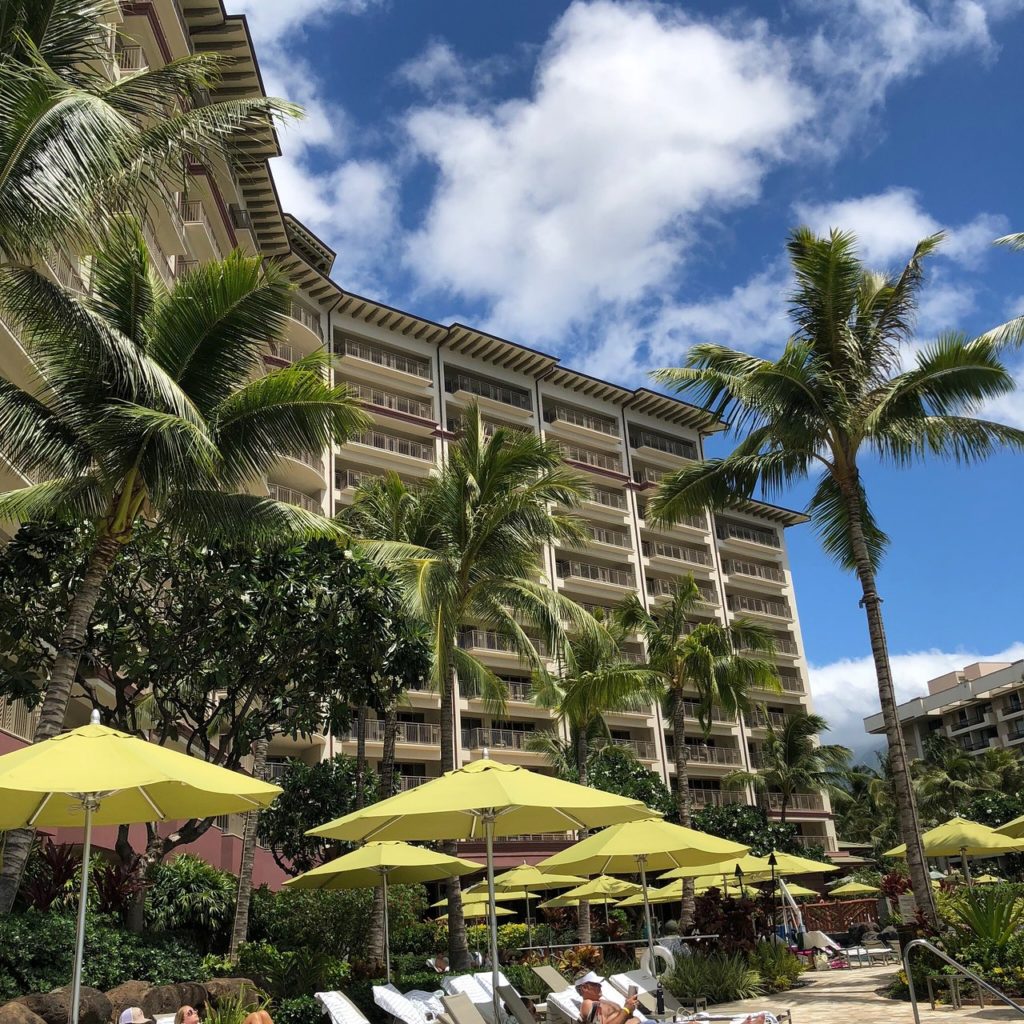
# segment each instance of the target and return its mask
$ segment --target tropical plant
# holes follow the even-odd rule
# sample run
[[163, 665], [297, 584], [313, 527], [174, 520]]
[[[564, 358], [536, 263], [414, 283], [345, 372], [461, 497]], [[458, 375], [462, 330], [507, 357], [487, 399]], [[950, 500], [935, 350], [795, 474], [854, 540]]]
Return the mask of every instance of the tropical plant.
[[[321, 373], [323, 357], [311, 356], [284, 369], [263, 373], [265, 342], [284, 328], [289, 290], [278, 269], [237, 253], [193, 271], [169, 294], [153, 270], [139, 223], [123, 217], [93, 261], [90, 294], [72, 295], [27, 269], [11, 271], [0, 285], [0, 305], [20, 330], [45, 388], [45, 399], [0, 379], [0, 448], [7, 459], [43, 480], [0, 495], [0, 520], [67, 518], [92, 524], [93, 544], [80, 582], [73, 595], [48, 679], [34, 740], [49, 738], [61, 730], [90, 620], [109, 572], [139, 523], [157, 517], [170, 532], [213, 541], [282, 543], [339, 530], [326, 519], [296, 506], [248, 493], [282, 455], [321, 449], [356, 432], [368, 421], [345, 387], [331, 388]], [[8, 908], [31, 841], [30, 831], [9, 832], [0, 887], [0, 909]]]
[[971, 932], [975, 938], [1003, 947], [1019, 933], [1024, 925], [1024, 901], [1008, 898], [1003, 886], [970, 886], [961, 888], [947, 906], [947, 912], [954, 922]]
[[805, 854], [804, 848], [799, 844], [797, 827], [789, 823], [784, 824], [770, 820], [762, 808], [733, 803], [720, 806], [708, 805], [693, 814], [690, 825], [694, 828], [749, 847], [753, 855], [763, 857], [774, 851], [798, 854]]
[[691, 809], [688, 779], [688, 749], [686, 741], [686, 710], [688, 699], [697, 701], [697, 722], [705, 738], [710, 734], [713, 712], [720, 710], [730, 717], [752, 709], [751, 689], [775, 691], [781, 688], [775, 668], [767, 658], [775, 651], [771, 632], [742, 618], [725, 625], [698, 619], [704, 604], [701, 592], [692, 576], [688, 576], [678, 587], [665, 607], [649, 613], [636, 595], [628, 596], [616, 615], [621, 628], [641, 633], [647, 645], [648, 667], [660, 676], [662, 691], [669, 704], [674, 740], [675, 786], [679, 823], [689, 826]]
[[997, 769], [990, 769], [987, 761], [973, 755], [948, 738], [934, 734], [924, 741], [924, 757], [911, 762], [911, 772], [921, 817], [924, 825], [936, 825], [954, 816], [963, 816], [972, 798], [983, 792], [993, 792], [1003, 781], [1003, 774]]
[[789, 806], [795, 794], [804, 791], [833, 790], [844, 780], [852, 752], [843, 745], [817, 743], [817, 736], [829, 728], [827, 721], [820, 715], [800, 711], [786, 715], [782, 727], [775, 727], [769, 718], [765, 719], [766, 737], [760, 749], [757, 771], [736, 770], [729, 773], [723, 781], [730, 786], [738, 788], [749, 786], [766, 794], [779, 794], [779, 821], [785, 825]]
[[792, 989], [804, 968], [800, 958], [791, 953], [785, 945], [773, 942], [758, 942], [748, 956], [749, 965], [759, 974], [761, 991], [769, 994]]
[[172, 860], [155, 866], [150, 872], [146, 894], [146, 913], [148, 924], [156, 931], [184, 931], [204, 940], [212, 948], [222, 944], [233, 917], [236, 891], [236, 877], [230, 873], [215, 868], [199, 857], [191, 854], [182, 854]]
[[752, 998], [762, 992], [760, 976], [744, 954], [738, 952], [731, 954], [696, 954], [677, 958], [674, 968], [665, 975], [665, 984], [671, 993], [679, 999], [691, 1004], [698, 998], [706, 998], [709, 1003], [731, 1002]]
[[[468, 408], [459, 440], [450, 446], [446, 461], [415, 497], [406, 542], [363, 540], [363, 548], [386, 561], [401, 581], [413, 614], [426, 623], [433, 657], [431, 683], [440, 695], [441, 770], [455, 768], [454, 701], [456, 673], [461, 686], [503, 704], [505, 688], [500, 679], [460, 644], [460, 630], [470, 624], [499, 632], [534, 672], [543, 669], [539, 645], [560, 646], [564, 640], [563, 620], [578, 631], [600, 628], [587, 613], [543, 581], [542, 548], [551, 541], [581, 547], [587, 539], [580, 522], [572, 513], [586, 492], [583, 479], [565, 464], [559, 446], [530, 433], [500, 427], [488, 438], [477, 406]], [[469, 965], [458, 878], [448, 881], [449, 953], [453, 969]]]
[[770, 497], [818, 472], [808, 512], [827, 553], [858, 578], [867, 621], [901, 824], [918, 903], [932, 925], [936, 919], [903, 734], [898, 720], [891, 668], [876, 577], [888, 540], [871, 510], [860, 464], [870, 455], [900, 467], [932, 455], [969, 465], [1005, 447], [1024, 448], [1024, 431], [975, 417], [985, 403], [1014, 389], [1014, 379], [1000, 359], [1001, 339], [994, 337], [967, 338], [950, 333], [910, 354], [903, 346], [911, 340], [924, 260], [937, 248], [941, 235], [919, 242], [908, 264], [897, 274], [867, 271], [859, 258], [854, 235], [834, 230], [825, 238], [800, 227], [789, 236], [788, 251], [796, 282], [789, 304], [794, 330], [777, 360], [757, 357], [712, 344], [694, 345], [683, 368], [656, 371], [655, 378], [673, 389], [691, 391], [706, 410], [731, 422], [733, 431], [746, 434], [730, 455], [689, 465], [665, 477], [647, 510], [653, 522], [671, 522], [683, 515], [728, 507], [760, 490]]
[[615, 744], [611, 744], [592, 751], [589, 758], [587, 777], [591, 787], [639, 801], [653, 810], [670, 817], [675, 814], [675, 800], [659, 773], [646, 766], [631, 749]]

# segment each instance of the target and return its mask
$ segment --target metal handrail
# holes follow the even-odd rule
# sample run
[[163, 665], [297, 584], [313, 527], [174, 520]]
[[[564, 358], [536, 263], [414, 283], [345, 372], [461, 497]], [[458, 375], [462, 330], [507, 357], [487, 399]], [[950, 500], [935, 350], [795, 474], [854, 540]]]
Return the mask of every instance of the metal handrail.
[[989, 992], [1024, 1017], [1024, 1008], [1004, 993], [952, 958], [926, 939], [916, 938], [907, 943], [903, 950], [903, 965], [906, 975], [915, 1024], [920, 1024], [920, 1016], [914, 983], [910, 966], [910, 954], [915, 947], [927, 948], [930, 952]]

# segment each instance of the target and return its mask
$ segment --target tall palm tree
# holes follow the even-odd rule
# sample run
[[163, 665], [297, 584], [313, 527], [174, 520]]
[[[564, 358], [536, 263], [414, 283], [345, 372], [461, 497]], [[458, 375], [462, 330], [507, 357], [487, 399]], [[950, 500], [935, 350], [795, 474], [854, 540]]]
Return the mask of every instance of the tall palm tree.
[[[108, 573], [140, 520], [159, 519], [169, 530], [198, 539], [243, 543], [270, 543], [341, 531], [320, 515], [249, 492], [282, 456], [321, 449], [362, 429], [367, 419], [346, 389], [328, 386], [322, 373], [323, 357], [311, 356], [284, 369], [263, 373], [265, 343], [283, 330], [290, 290], [278, 270], [237, 253], [195, 270], [169, 293], [153, 270], [138, 222], [127, 217], [117, 222], [107, 244], [94, 256], [90, 294], [70, 295], [26, 267], [12, 271], [0, 285], [0, 305], [20, 329], [38, 372], [38, 389], [31, 393], [0, 379], [0, 450], [12, 463], [43, 481], [0, 495], [0, 521], [66, 517], [92, 524], [93, 544], [83, 575], [73, 594], [33, 740], [54, 736], [62, 727], [89, 622]], [[0, 907], [9, 907], [31, 836], [9, 833], [0, 885]]]
[[688, 700], [697, 703], [697, 724], [706, 738], [710, 734], [713, 713], [717, 708], [732, 717], [752, 707], [751, 689], [775, 691], [781, 688], [775, 668], [767, 658], [775, 651], [771, 632], [742, 618], [727, 625], [699, 620], [695, 615], [703, 606], [702, 594], [691, 575], [682, 580], [668, 604], [650, 614], [634, 594], [621, 604], [618, 616], [622, 628], [640, 633], [646, 643], [648, 665], [661, 679], [662, 693], [668, 704], [674, 739], [675, 791], [679, 823], [690, 826], [691, 814], [686, 738]]
[[[581, 547], [587, 538], [573, 510], [586, 494], [585, 481], [565, 464], [558, 446], [530, 433], [499, 427], [488, 440], [478, 408], [472, 406], [465, 415], [462, 435], [449, 449], [446, 461], [418, 494], [415, 539], [405, 544], [365, 541], [365, 549], [385, 561], [399, 576], [413, 611], [428, 623], [432, 653], [432, 682], [441, 697], [441, 767], [444, 772], [455, 767], [455, 681], [499, 702], [505, 690], [501, 680], [460, 644], [460, 630], [471, 623], [506, 636], [524, 663], [537, 672], [543, 667], [538, 640], [554, 649], [563, 639], [562, 619], [580, 631], [600, 629], [588, 614], [543, 581], [542, 549], [554, 540]], [[448, 881], [449, 953], [453, 967], [461, 968], [469, 962], [459, 882], [455, 879]]]
[[786, 715], [782, 728], [776, 728], [769, 719], [765, 719], [767, 736], [762, 746], [759, 771], [738, 770], [729, 773], [724, 780], [728, 785], [738, 787], [749, 785], [764, 793], [778, 793], [780, 797], [780, 822], [784, 823], [794, 794], [808, 790], [833, 790], [845, 781], [852, 752], [844, 746], [819, 744], [816, 737], [830, 727], [823, 716], [802, 712]]
[[114, 82], [104, 73], [113, 58], [109, 28], [117, 9], [116, 0], [0, 0], [0, 258], [19, 260], [45, 255], [53, 244], [64, 243], [89, 248], [117, 209], [133, 209], [171, 173], [184, 180], [183, 157], [204, 159], [241, 134], [261, 130], [280, 116], [299, 113], [297, 106], [258, 97], [199, 103], [194, 98], [215, 88], [230, 59], [213, 53], [192, 54], [161, 67], [120, 74]]
[[[617, 623], [612, 623], [607, 634], [570, 631], [560, 652], [559, 665], [565, 665], [561, 675], [554, 675], [544, 670], [534, 675], [534, 702], [554, 710], [558, 721], [566, 725], [571, 741], [563, 753], [560, 742], [550, 733], [538, 732], [529, 741], [530, 748], [546, 754], [556, 767], [567, 759], [580, 785], [588, 785], [588, 761], [593, 748], [610, 740], [610, 732], [603, 716], [607, 712], [641, 710], [660, 694], [660, 677], [649, 669], [623, 659], [620, 646], [624, 633]], [[586, 946], [591, 940], [589, 901], [583, 901], [578, 905], [579, 941]], [[586, 838], [587, 831], [582, 829], [579, 838]]]
[[912, 355], [901, 348], [911, 340], [924, 260], [939, 245], [940, 235], [923, 240], [899, 274], [872, 272], [861, 263], [853, 234], [834, 231], [822, 238], [801, 227], [789, 237], [788, 250], [797, 284], [789, 302], [794, 331], [778, 360], [757, 357], [709, 343], [692, 347], [683, 368], [656, 371], [655, 379], [677, 390], [691, 390], [709, 411], [731, 420], [734, 430], [748, 433], [730, 455], [693, 464], [666, 477], [648, 509], [654, 521], [669, 522], [707, 507], [721, 509], [761, 489], [770, 497], [816, 473], [815, 489], [807, 509], [829, 555], [858, 578], [868, 627], [903, 833], [915, 897], [929, 922], [936, 920], [902, 731], [897, 716], [892, 674], [876, 577], [888, 539], [871, 511], [860, 465], [868, 455], [902, 467], [930, 455], [969, 465], [1007, 446], [1024, 449], [1024, 431], [974, 417], [986, 401], [1012, 391], [1015, 382], [1000, 359], [1001, 339], [994, 337], [967, 338], [950, 333]]

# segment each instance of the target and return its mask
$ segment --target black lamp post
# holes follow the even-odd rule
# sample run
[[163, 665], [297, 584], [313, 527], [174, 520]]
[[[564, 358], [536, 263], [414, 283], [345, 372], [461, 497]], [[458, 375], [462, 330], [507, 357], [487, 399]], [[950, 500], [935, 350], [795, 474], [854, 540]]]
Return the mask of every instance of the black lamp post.
[[777, 860], [774, 849], [770, 854], [768, 860], [771, 870], [772, 900], [772, 916], [771, 929], [772, 939], [774, 940], [776, 933], [777, 911], [777, 889], [776, 872]]
[[743, 870], [738, 863], [735, 867], [734, 871], [742, 896], [745, 897], [745, 890], [743, 878], [744, 874]]

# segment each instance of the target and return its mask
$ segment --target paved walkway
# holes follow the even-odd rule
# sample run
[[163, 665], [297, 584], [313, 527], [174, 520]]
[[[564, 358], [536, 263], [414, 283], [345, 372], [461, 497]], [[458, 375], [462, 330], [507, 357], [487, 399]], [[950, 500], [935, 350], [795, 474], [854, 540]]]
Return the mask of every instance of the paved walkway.
[[[791, 1008], [793, 1013], [793, 1024], [914, 1024], [910, 1002], [890, 999], [881, 994], [895, 975], [896, 968], [890, 965], [819, 972], [808, 972], [801, 976], [801, 986], [791, 991], [757, 999], [709, 1007], [709, 1013], [746, 1013], [764, 1009], [773, 1010]], [[1020, 1016], [1000, 1003], [998, 1009], [990, 1005], [992, 997], [986, 997], [986, 1008], [982, 1010], [966, 995], [963, 1009], [957, 1010], [941, 1006], [932, 1012], [926, 999], [920, 1006], [922, 1024], [976, 1024], [980, 1021], [1021, 1020]]]

